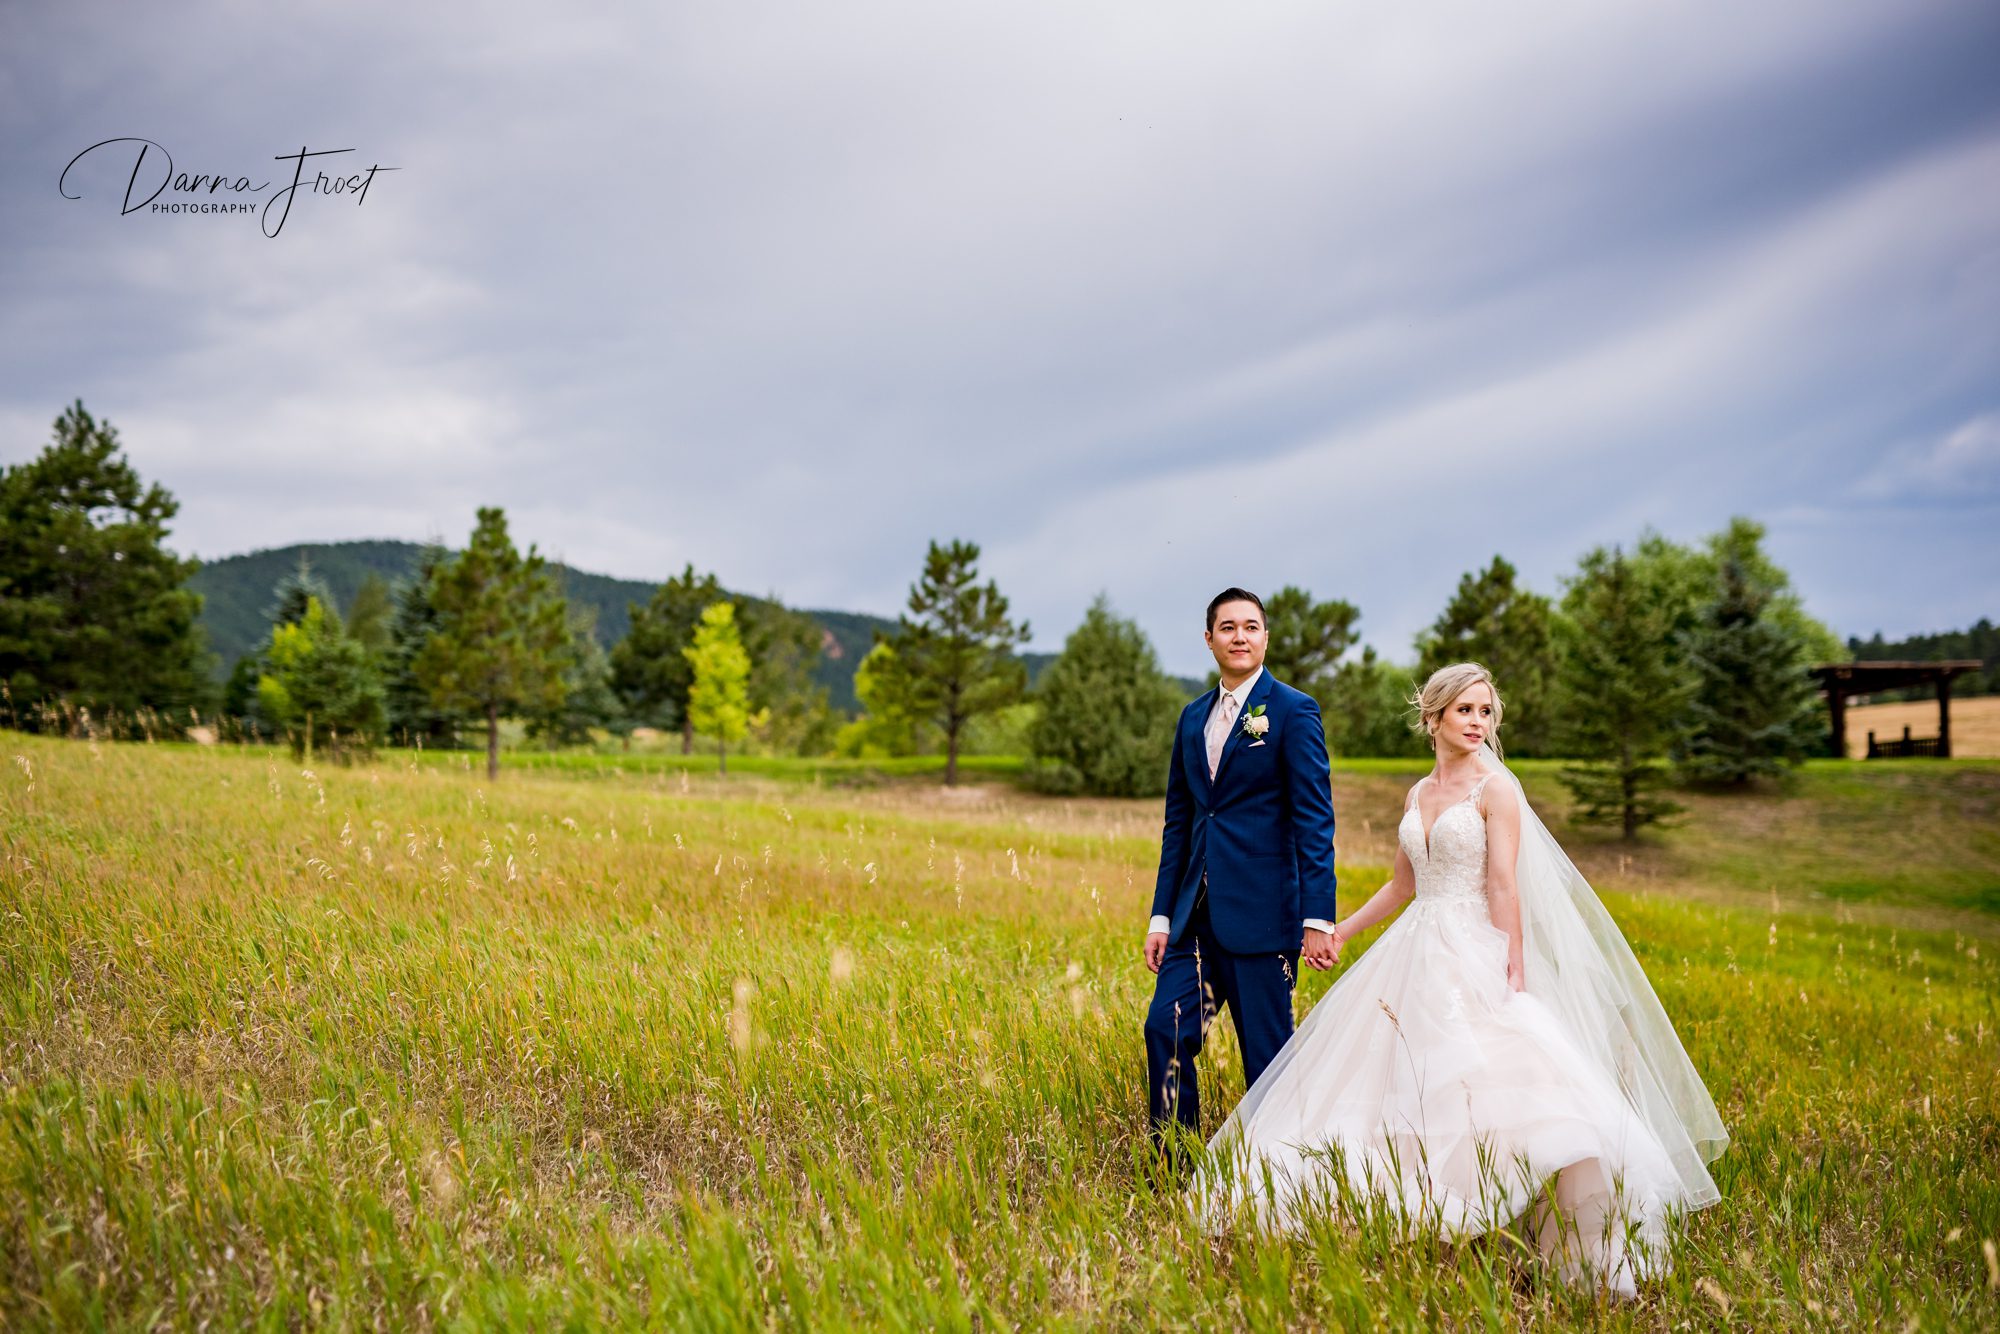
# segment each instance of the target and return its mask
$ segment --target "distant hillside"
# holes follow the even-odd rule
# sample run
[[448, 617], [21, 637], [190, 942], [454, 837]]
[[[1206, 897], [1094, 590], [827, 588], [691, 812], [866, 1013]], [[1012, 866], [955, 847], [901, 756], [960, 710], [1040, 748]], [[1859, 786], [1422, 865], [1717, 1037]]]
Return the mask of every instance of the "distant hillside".
[[[224, 677], [239, 657], [255, 651], [267, 633], [276, 584], [296, 568], [302, 553], [345, 613], [368, 573], [378, 574], [393, 585], [413, 575], [421, 545], [396, 540], [360, 540], [325, 544], [301, 544], [218, 559], [203, 565], [189, 583], [205, 599], [202, 621], [217, 657], [217, 674]], [[853, 689], [853, 671], [873, 646], [877, 634], [893, 634], [897, 621], [864, 613], [807, 608], [825, 632], [823, 655], [814, 672], [836, 710], [852, 713], [859, 707]], [[629, 604], [649, 601], [657, 585], [643, 581], [619, 579], [555, 564], [568, 598], [597, 610], [597, 638], [607, 649], [629, 630]], [[1021, 654], [1033, 685], [1057, 655], [1050, 653]], [[1176, 682], [1190, 697], [1204, 687], [1199, 680], [1176, 678]]]
[[324, 582], [344, 613], [370, 571], [394, 583], [413, 570], [419, 545], [400, 541], [354, 541], [335, 544], [307, 544], [259, 551], [204, 563], [189, 582], [189, 587], [203, 596], [202, 622], [210, 645], [219, 657], [218, 673], [224, 677], [239, 657], [254, 651], [269, 631], [269, 614], [278, 582], [297, 567], [300, 554], [305, 553], [316, 576]]
[[[274, 587], [298, 565], [302, 553], [345, 613], [367, 574], [374, 572], [394, 584], [413, 575], [421, 545], [395, 540], [364, 540], [325, 544], [299, 544], [206, 562], [190, 581], [190, 587], [204, 596], [203, 624], [218, 658], [217, 673], [224, 676], [239, 657], [254, 651], [268, 632]], [[857, 708], [852, 681], [854, 667], [872, 646], [875, 630], [892, 631], [896, 622], [855, 612], [807, 611], [826, 631], [825, 652], [814, 673], [835, 709], [850, 712]], [[597, 610], [597, 639], [608, 648], [629, 630], [629, 604], [649, 601], [657, 585], [643, 581], [620, 579], [554, 564], [569, 599]]]

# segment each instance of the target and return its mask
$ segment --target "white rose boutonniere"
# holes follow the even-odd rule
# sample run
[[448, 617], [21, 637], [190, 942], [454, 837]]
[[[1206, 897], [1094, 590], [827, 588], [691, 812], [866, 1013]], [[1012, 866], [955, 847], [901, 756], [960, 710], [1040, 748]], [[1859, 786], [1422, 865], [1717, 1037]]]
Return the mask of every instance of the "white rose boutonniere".
[[1265, 706], [1259, 704], [1247, 712], [1242, 719], [1241, 733], [1254, 741], [1259, 741], [1268, 733], [1270, 721], [1265, 712]]

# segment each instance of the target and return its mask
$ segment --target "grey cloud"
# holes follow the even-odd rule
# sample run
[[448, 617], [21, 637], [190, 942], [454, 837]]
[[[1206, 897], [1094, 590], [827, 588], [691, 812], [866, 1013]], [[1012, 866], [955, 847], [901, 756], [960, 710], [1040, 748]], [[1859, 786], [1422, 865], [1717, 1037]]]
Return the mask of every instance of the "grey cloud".
[[[307, 536], [462, 534], [477, 503], [506, 503], [518, 532], [584, 566], [644, 577], [693, 561], [801, 603], [893, 611], [930, 536], [971, 536], [1048, 647], [1101, 588], [1149, 627], [1176, 668], [1201, 665], [1184, 625], [1217, 581], [1297, 582], [1359, 602], [1371, 641], [1399, 656], [1463, 571], [1502, 550], [1547, 588], [1585, 547], [1654, 526], [1691, 538], [1741, 510], [1769, 517], [1813, 604], [1842, 628], [1916, 629], [1901, 574], [1995, 515], [1959, 494], [1854, 527], [1806, 517], [1867, 505], [1885, 454], [1995, 411], [1996, 94], [1987, 75], [2000, 20], [1985, 6], [1693, 6], [1643, 13], [1572, 4], [1424, 13], [1299, 6], [1230, 13], [1197, 6], [882, 6], [631, 11], [324, 6], [303, 11], [51, 9], [9, 16], [0, 83], [13, 138], [1, 211], [0, 424], [43, 423], [77, 393], [120, 424], [138, 462], [184, 496], [182, 540], [208, 555]], [[87, 141], [142, 132], [203, 163], [255, 163], [303, 143], [348, 146], [403, 168], [365, 208], [307, 200], [274, 243], [228, 223], [128, 217], [54, 198], [53, 171]], [[1990, 587], [1963, 573], [1940, 594], [1942, 625], [1986, 613]], [[0, 441], [0, 458], [38, 448], [41, 426]], [[1846, 564], [1853, 540], [1876, 543], [1871, 564]]]

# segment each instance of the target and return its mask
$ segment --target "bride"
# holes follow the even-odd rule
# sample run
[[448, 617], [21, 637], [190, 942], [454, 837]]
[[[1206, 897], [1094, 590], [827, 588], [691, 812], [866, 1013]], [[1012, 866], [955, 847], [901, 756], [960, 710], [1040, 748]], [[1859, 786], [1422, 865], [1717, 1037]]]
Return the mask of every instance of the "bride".
[[1669, 1217], [1719, 1198], [1707, 1166], [1728, 1144], [1718, 1113], [1629, 947], [1593, 892], [1527, 804], [1517, 779], [1498, 759], [1502, 701], [1487, 670], [1469, 662], [1436, 671], [1414, 699], [1436, 751], [1436, 767], [1407, 794], [1393, 879], [1333, 930], [1336, 947], [1411, 904], [1324, 996], [1210, 1142], [1211, 1155], [1192, 1185], [1192, 1202], [1209, 1227], [1220, 1229], [1243, 1212], [1280, 1231], [1344, 1197], [1379, 1201], [1413, 1227], [1432, 1227], [1452, 1239], [1515, 1226], [1568, 1276], [1633, 1294], [1637, 1280], [1664, 1272]]

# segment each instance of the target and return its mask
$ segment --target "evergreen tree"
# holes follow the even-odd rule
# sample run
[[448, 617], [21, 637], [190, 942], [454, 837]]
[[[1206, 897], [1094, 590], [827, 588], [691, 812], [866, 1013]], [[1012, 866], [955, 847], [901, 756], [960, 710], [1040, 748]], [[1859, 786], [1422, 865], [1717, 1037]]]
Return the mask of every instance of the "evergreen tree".
[[795, 754], [823, 750], [831, 738], [833, 719], [825, 689], [812, 676], [827, 641], [827, 632], [812, 618], [770, 599], [744, 599], [739, 608], [740, 633], [751, 663], [749, 694], [751, 712], [764, 718], [760, 733], [773, 749]]
[[1548, 755], [1553, 723], [1553, 693], [1556, 669], [1550, 600], [1519, 585], [1513, 565], [1497, 554], [1486, 570], [1463, 575], [1451, 600], [1436, 620], [1419, 636], [1416, 675], [1420, 681], [1447, 664], [1468, 661], [1481, 663], [1493, 674], [1505, 705], [1504, 744], [1509, 754], [1523, 756]]
[[389, 733], [399, 744], [446, 749], [457, 747], [459, 730], [466, 722], [462, 711], [440, 708], [416, 673], [415, 663], [440, 622], [431, 599], [437, 571], [450, 557], [441, 544], [432, 542], [420, 551], [415, 571], [396, 591], [394, 613], [388, 628], [388, 642], [383, 654], [383, 674]]
[[1288, 584], [1265, 600], [1268, 645], [1264, 666], [1278, 679], [1314, 697], [1324, 709], [1332, 703], [1336, 666], [1356, 640], [1356, 626], [1360, 613], [1354, 605], [1340, 598], [1316, 604], [1306, 590]]
[[728, 743], [742, 739], [751, 720], [749, 693], [751, 665], [737, 629], [734, 604], [720, 600], [703, 612], [691, 645], [684, 652], [693, 676], [686, 713], [697, 733], [717, 739], [720, 772], [725, 773]]
[[415, 659], [414, 670], [438, 708], [474, 711], [485, 719], [487, 734], [488, 781], [498, 777], [499, 719], [503, 711], [536, 711], [557, 707], [565, 690], [563, 672], [569, 639], [566, 603], [551, 571], [532, 543], [524, 557], [513, 545], [502, 509], [483, 507], [466, 551], [437, 568], [430, 593], [438, 624]]
[[633, 724], [681, 729], [684, 754], [692, 753], [694, 730], [688, 704], [693, 675], [684, 651], [691, 645], [704, 610], [726, 596], [712, 574], [697, 575], [690, 562], [682, 573], [660, 585], [647, 605], [629, 604], [630, 626], [626, 635], [613, 647], [610, 657], [612, 686]]
[[1323, 709], [1330, 754], [1345, 757], [1420, 757], [1429, 753], [1422, 734], [1412, 726], [1414, 715], [1408, 701], [1415, 689], [1412, 669], [1382, 662], [1373, 646], [1365, 646], [1358, 658], [1342, 663], [1333, 674], [1329, 703]]
[[225, 685], [222, 700], [222, 713], [238, 731], [239, 735], [260, 736], [263, 732], [258, 715], [258, 686], [263, 667], [259, 654], [244, 654], [237, 660]]
[[1808, 672], [1806, 644], [1798, 628], [1777, 618], [1772, 587], [1734, 553], [1721, 560], [1717, 588], [1687, 646], [1695, 683], [1688, 706], [1688, 723], [1676, 753], [1681, 773], [1688, 781], [1737, 786], [1799, 764], [1820, 739], [1817, 690]]
[[181, 717], [212, 699], [207, 653], [196, 623], [202, 599], [184, 586], [198, 562], [177, 558], [162, 545], [179, 504], [158, 484], [147, 486], [121, 454], [116, 430], [92, 417], [78, 400], [55, 421], [51, 443], [36, 459], [0, 470], [0, 675], [16, 725], [35, 727], [64, 710], [89, 709], [94, 716], [133, 719], [142, 709]]
[[1765, 526], [1744, 516], [1734, 516], [1725, 528], [1706, 539], [1701, 559], [1702, 582], [1698, 604], [1706, 608], [1721, 580], [1723, 564], [1732, 560], [1741, 565], [1744, 577], [1765, 593], [1764, 615], [1796, 642], [1808, 663], [1840, 661], [1845, 655], [1838, 637], [1823, 623], [1808, 613], [1787, 572], [1764, 552]]
[[591, 743], [593, 729], [618, 730], [622, 720], [620, 702], [611, 687], [609, 661], [596, 636], [596, 608], [571, 606], [570, 633], [563, 669], [564, 693], [559, 705], [532, 713], [528, 718], [527, 735], [553, 747]]
[[371, 569], [364, 576], [350, 604], [344, 620], [348, 634], [361, 644], [371, 655], [380, 656], [386, 652], [391, 641], [390, 624], [396, 608], [390, 584]]
[[1029, 737], [1034, 782], [1049, 790], [1107, 796], [1154, 796], [1164, 793], [1177, 716], [1185, 700], [1161, 670], [1153, 647], [1137, 623], [1116, 616], [1101, 594], [1067, 640], [1061, 654], [1045, 670], [1035, 690], [1040, 710]]
[[307, 551], [301, 550], [294, 570], [286, 574], [273, 588], [273, 602], [265, 609], [265, 616], [272, 629], [300, 623], [304, 618], [309, 602], [316, 599], [325, 607], [331, 609], [336, 606], [335, 600], [324, 581], [313, 573]]
[[1580, 763], [1564, 768], [1560, 777], [1578, 801], [1577, 821], [1618, 824], [1627, 840], [1635, 839], [1641, 826], [1669, 817], [1681, 808], [1658, 794], [1666, 775], [1665, 757], [1673, 743], [1690, 692], [1674, 645], [1675, 627], [1671, 601], [1621, 549], [1597, 549], [1585, 556], [1564, 597], [1558, 633], [1559, 677], [1562, 696], [1557, 742]]
[[930, 543], [922, 576], [909, 592], [908, 613], [901, 617], [893, 665], [904, 676], [909, 697], [934, 718], [944, 734], [947, 754], [945, 783], [954, 786], [965, 727], [971, 719], [1006, 707], [1020, 698], [1025, 686], [1025, 668], [1012, 650], [1031, 636], [1026, 623], [1016, 624], [1007, 619], [1008, 604], [993, 581], [977, 585], [978, 545], [955, 540], [947, 546]]
[[276, 625], [266, 655], [266, 669], [258, 683], [259, 714], [289, 735], [294, 753], [311, 762], [316, 748], [343, 760], [370, 750], [384, 718], [382, 691], [371, 657], [357, 640], [346, 634], [336, 612], [311, 596], [298, 621]]

